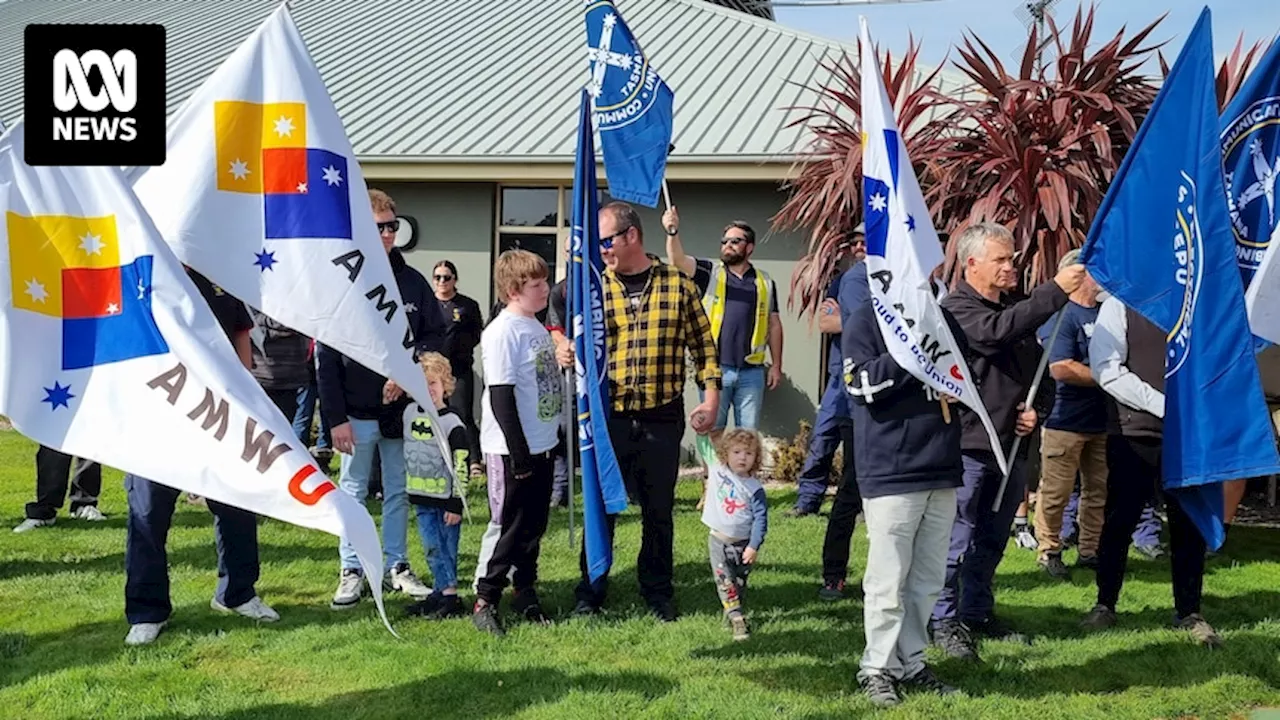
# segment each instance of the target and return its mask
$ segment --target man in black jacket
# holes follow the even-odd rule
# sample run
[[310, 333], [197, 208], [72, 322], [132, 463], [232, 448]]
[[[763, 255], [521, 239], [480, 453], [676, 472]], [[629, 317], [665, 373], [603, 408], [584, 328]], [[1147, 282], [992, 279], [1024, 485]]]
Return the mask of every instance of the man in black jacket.
[[[950, 400], [922, 383], [897, 364], [886, 345], [870, 299], [865, 264], [859, 263], [845, 274], [841, 292], [843, 383], [851, 399], [852, 441], [845, 446], [855, 459], [869, 546], [863, 582], [866, 644], [857, 680], [875, 706], [888, 707], [900, 704], [899, 688], [953, 694], [957, 690], [941, 682], [925, 663], [929, 617], [946, 575], [948, 540], [957, 511], [956, 488], [962, 484], [961, 427], [941, 406]], [[946, 318], [963, 348], [963, 336], [951, 317]]]
[[[366, 498], [376, 450], [380, 456], [383, 488], [383, 527], [384, 565], [390, 572], [383, 585], [423, 600], [431, 591], [413, 573], [408, 562], [406, 543], [408, 512], [401, 415], [407, 402], [402, 389], [390, 380], [329, 348], [317, 343], [318, 383], [322, 411], [330, 424], [333, 448], [341, 454], [339, 487], [361, 503]], [[445, 322], [434, 293], [424, 277], [407, 263], [398, 249], [393, 246], [398, 225], [393, 200], [381, 190], [369, 189], [369, 196], [383, 245], [388, 255], [405, 307], [413, 342], [405, 352], [440, 351], [445, 333]], [[341, 567], [340, 582], [330, 607], [336, 609], [354, 608], [363, 593], [365, 579], [353, 547], [344, 541], [340, 545]]]
[[[1065, 304], [1084, 278], [1084, 266], [1076, 264], [1061, 269], [1053, 281], [1037, 287], [1025, 300], [1011, 296], [1017, 282], [1012, 234], [1004, 227], [993, 223], [978, 223], [957, 235], [957, 257], [964, 277], [942, 303], [960, 325], [968, 346], [965, 356], [980, 397], [1000, 438], [1002, 455], [1007, 457], [1016, 436], [1028, 436], [1053, 404], [1053, 383], [1042, 383], [1035, 404], [1044, 409], [1040, 412], [1024, 406], [1042, 352], [1035, 335], [1038, 328]], [[1003, 477], [987, 433], [977, 414], [961, 412], [964, 482], [957, 494], [957, 515], [952, 532], [945, 583], [933, 613], [934, 639], [950, 656], [978, 660], [972, 633], [991, 638], [1012, 637], [1014, 633], [994, 618], [992, 582], [1007, 543], [1009, 528], [1026, 489], [1023, 467], [1027, 447], [1023, 443], [995, 512], [991, 511]]]
[[253, 363], [251, 372], [285, 417], [292, 423], [296, 416], [301, 391], [310, 383], [309, 338], [278, 322], [258, 310], [250, 308], [254, 326], [250, 333], [251, 348]]

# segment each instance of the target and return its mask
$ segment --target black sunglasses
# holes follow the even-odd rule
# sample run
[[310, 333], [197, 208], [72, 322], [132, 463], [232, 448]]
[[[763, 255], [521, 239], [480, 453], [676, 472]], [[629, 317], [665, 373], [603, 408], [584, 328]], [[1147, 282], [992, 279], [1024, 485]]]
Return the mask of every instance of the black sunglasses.
[[434, 275], [434, 279], [439, 282], [446, 282], [454, 279], [453, 275], [444, 274], [446, 275]]
[[386, 222], [377, 222], [377, 228], [379, 233], [386, 232], [384, 231], [398, 232], [400, 225], [400, 221], [397, 219]]
[[599, 244], [602, 249], [611, 249], [614, 243], [615, 239], [625, 235], [631, 228], [627, 227], [609, 236], [600, 238]]
[[720, 242], [722, 246], [730, 244], [739, 245], [743, 245], [749, 243], [745, 238], [727, 237], [723, 237]]

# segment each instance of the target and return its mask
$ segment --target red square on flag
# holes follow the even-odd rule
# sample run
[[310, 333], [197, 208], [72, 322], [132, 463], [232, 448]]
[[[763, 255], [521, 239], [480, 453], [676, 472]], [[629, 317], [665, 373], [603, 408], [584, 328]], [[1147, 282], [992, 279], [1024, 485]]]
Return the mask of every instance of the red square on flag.
[[270, 194], [290, 194], [307, 193], [307, 157], [305, 148], [269, 148], [263, 150], [263, 192]]
[[107, 317], [121, 313], [122, 304], [121, 270], [117, 267], [111, 268], [66, 268], [62, 270], [63, 318], [75, 319]]

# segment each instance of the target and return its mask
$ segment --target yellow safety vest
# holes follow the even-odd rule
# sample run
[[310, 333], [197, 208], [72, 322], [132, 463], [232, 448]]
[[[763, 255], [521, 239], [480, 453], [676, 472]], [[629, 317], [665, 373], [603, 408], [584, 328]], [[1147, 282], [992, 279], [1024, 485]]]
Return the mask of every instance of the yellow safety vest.
[[[768, 336], [768, 325], [772, 283], [767, 273], [757, 268], [755, 268], [756, 300], [754, 326], [751, 334], [750, 349], [744, 361], [751, 365], [764, 365]], [[709, 318], [713, 335], [718, 343], [723, 319], [726, 293], [727, 271], [723, 263], [716, 263], [712, 270], [712, 276], [703, 297], [704, 306]]]

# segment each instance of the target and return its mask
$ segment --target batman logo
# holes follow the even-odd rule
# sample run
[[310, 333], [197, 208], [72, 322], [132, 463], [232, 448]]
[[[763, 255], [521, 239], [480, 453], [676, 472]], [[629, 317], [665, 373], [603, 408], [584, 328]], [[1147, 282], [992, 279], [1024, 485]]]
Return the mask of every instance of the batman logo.
[[417, 418], [412, 421], [410, 428], [410, 434], [413, 439], [420, 440], [434, 440], [434, 433], [429, 419], [425, 418]]

